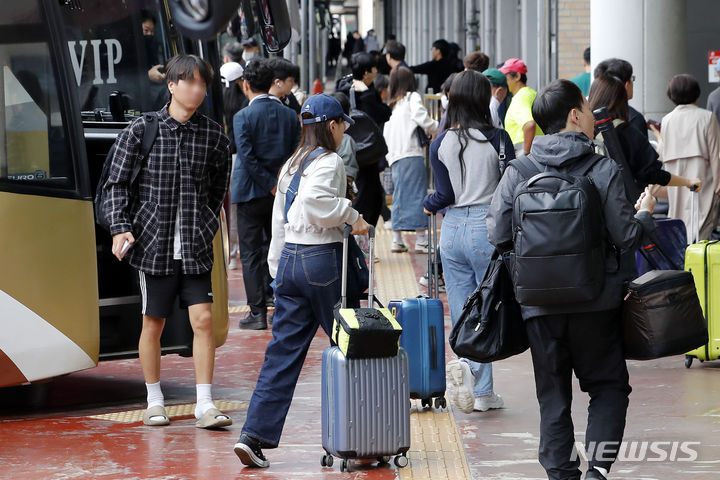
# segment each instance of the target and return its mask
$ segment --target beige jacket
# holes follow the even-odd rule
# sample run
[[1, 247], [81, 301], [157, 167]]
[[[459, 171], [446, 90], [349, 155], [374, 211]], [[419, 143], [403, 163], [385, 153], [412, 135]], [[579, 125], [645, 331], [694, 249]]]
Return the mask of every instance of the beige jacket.
[[[661, 130], [663, 139], [661, 146], [660, 157], [666, 170], [673, 174], [691, 178], [699, 177], [704, 185], [699, 195], [700, 239], [708, 239], [717, 222], [720, 195], [720, 126], [712, 113], [695, 105], [679, 105], [662, 119], [662, 126]], [[685, 188], [669, 188], [668, 192], [669, 206], [669, 217], [683, 219], [688, 230], [688, 243], [694, 240], [691, 215], [692, 192]]]

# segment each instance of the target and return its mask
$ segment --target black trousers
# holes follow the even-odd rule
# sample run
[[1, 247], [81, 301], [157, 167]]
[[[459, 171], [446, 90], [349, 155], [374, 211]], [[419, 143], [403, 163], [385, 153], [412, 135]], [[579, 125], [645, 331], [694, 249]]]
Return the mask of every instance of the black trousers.
[[586, 436], [586, 445], [589, 467], [598, 466], [609, 470], [617, 455], [624, 432], [630, 387], [628, 373], [622, 350], [620, 331], [621, 326], [620, 309], [598, 312], [545, 316], [529, 319], [526, 323], [532, 355], [537, 395], [541, 413], [539, 459], [550, 480], [579, 480], [581, 476], [579, 456], [574, 452], [574, 429], [571, 414], [572, 390], [572, 372], [577, 376], [582, 391], [590, 395]]
[[268, 268], [267, 259], [269, 245], [272, 233], [271, 224], [274, 197], [268, 196], [237, 204], [237, 227], [239, 243], [239, 250], [247, 301], [253, 314], [266, 316], [266, 300], [272, 296], [272, 291], [268, 285], [271, 281]]
[[361, 214], [366, 222], [372, 226], [376, 226], [384, 203], [383, 191], [379, 176], [378, 164], [374, 164], [369, 166], [360, 168], [355, 181], [358, 191], [353, 207]]

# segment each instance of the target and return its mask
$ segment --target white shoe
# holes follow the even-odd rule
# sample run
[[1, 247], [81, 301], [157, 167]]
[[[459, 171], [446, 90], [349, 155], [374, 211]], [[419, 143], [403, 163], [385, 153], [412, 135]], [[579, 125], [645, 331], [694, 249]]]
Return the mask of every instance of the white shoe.
[[501, 396], [495, 393], [493, 393], [484, 396], [476, 397], [474, 401], [474, 410], [477, 411], [484, 412], [491, 409], [498, 409], [504, 407], [504, 402]]
[[453, 385], [455, 389], [454, 395], [452, 399], [458, 409], [464, 413], [472, 413], [474, 405], [474, 377], [467, 362], [455, 359], [449, 362], [446, 366], [446, 376], [449, 384]]
[[237, 265], [237, 261], [235, 257], [234, 257], [230, 259], [228, 267], [231, 270], [237, 270], [238, 266]]

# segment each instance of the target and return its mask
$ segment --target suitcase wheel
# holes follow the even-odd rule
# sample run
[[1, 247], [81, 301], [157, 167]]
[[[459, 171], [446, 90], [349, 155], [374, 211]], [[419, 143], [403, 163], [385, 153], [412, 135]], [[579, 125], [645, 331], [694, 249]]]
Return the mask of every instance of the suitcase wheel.
[[390, 461], [392, 457], [390, 456], [380, 456], [382, 457], [377, 457], [378, 462], [381, 464], [388, 464]]
[[345, 458], [342, 462], [340, 469], [341, 472], [349, 471], [348, 464], [348, 460], [346, 459]]
[[691, 366], [693, 362], [693, 357], [689, 355], [686, 355], [685, 358], [685, 367], [689, 369]]
[[447, 404], [446, 399], [445, 397], [436, 397], [434, 401], [434, 405], [436, 409], [445, 408], [446, 408]]
[[321, 459], [321, 466], [326, 467], [332, 467], [334, 460], [333, 456], [329, 454], [325, 455], [323, 455]]
[[424, 398], [422, 399], [421, 400], [421, 405], [423, 408], [432, 406], [432, 399], [430, 398]]
[[409, 463], [409, 462], [408, 458], [404, 455], [399, 455], [394, 458], [394, 462], [397, 467], [402, 468], [406, 467]]

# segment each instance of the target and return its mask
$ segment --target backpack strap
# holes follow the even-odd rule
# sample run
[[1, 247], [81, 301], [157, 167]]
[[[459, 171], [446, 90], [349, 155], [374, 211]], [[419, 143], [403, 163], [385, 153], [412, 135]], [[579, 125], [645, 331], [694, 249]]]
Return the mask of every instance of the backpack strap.
[[586, 176], [599, 161], [606, 157], [603, 155], [595, 153], [587, 154], [587, 158], [583, 167], [580, 172], [581, 175]]
[[[500, 175], [502, 177], [506, 168], [507, 163], [506, 160], [506, 156], [505, 139], [503, 133], [501, 133], [500, 136], [499, 148], [498, 155], [498, 159]], [[502, 129], [501, 132], [505, 132]]]
[[513, 160], [508, 164], [514, 166], [518, 170], [521, 175], [522, 179], [530, 179], [535, 175], [542, 172], [537, 163], [532, 160], [529, 156], [524, 156]]
[[159, 129], [159, 123], [157, 115], [157, 112], [144, 113], [145, 125], [139, 153], [134, 163], [132, 173], [130, 179], [130, 185], [133, 185], [141, 169], [146, 158], [148, 157], [156, 139]]
[[288, 213], [297, 195], [302, 174], [310, 163], [321, 154], [325, 153], [325, 150], [321, 148], [317, 148], [309, 154], [302, 166], [296, 171], [292, 178], [285, 195], [284, 218], [284, 222], [288, 224]]
[[356, 102], [355, 91], [354, 87], [351, 86], [349, 90], [350, 109], [352, 110], [356, 110], [357, 109]]

